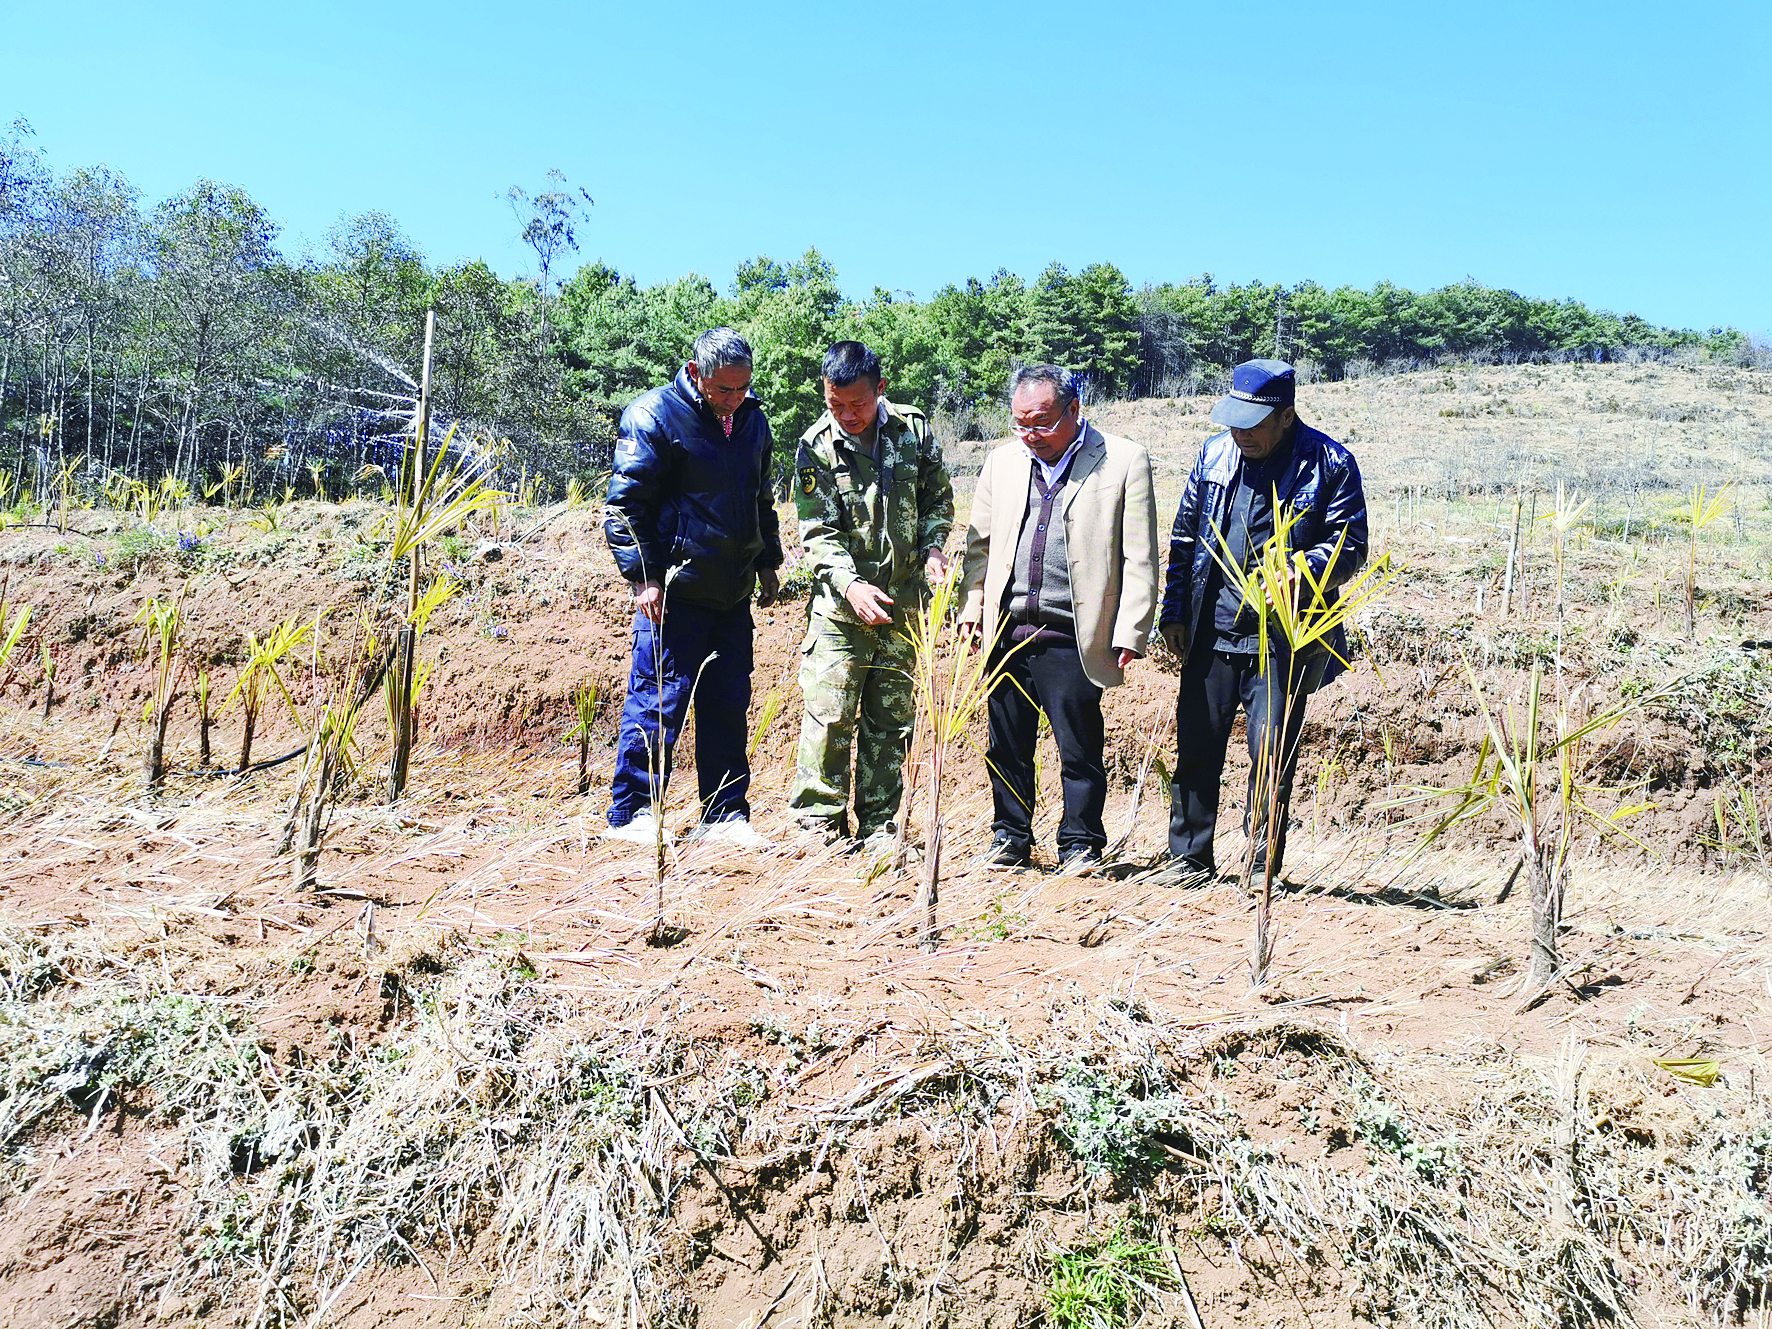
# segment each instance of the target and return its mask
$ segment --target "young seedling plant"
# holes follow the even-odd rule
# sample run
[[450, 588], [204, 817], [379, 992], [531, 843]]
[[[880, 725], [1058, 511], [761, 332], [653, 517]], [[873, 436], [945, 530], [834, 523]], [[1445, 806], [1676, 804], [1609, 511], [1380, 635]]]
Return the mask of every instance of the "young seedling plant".
[[569, 741], [576, 739], [578, 748], [577, 792], [580, 797], [590, 793], [589, 755], [589, 745], [593, 721], [595, 717], [598, 690], [595, 684], [585, 683], [574, 689], [573, 697], [577, 724], [566, 734]]
[[1258, 863], [1262, 868], [1251, 969], [1251, 988], [1261, 988], [1269, 981], [1272, 952], [1270, 925], [1278, 843], [1287, 811], [1280, 801], [1286, 773], [1294, 762], [1302, 732], [1287, 745], [1295, 710], [1306, 702], [1300, 694], [1309, 677], [1333, 651], [1334, 632], [1385, 591], [1398, 574], [1388, 552], [1367, 563], [1337, 589], [1328, 584], [1342, 556], [1346, 531], [1338, 536], [1319, 574], [1304, 551], [1292, 551], [1291, 536], [1302, 515], [1274, 493], [1274, 532], [1246, 566], [1237, 560], [1223, 532], [1214, 525], [1217, 542], [1211, 552], [1229, 586], [1257, 613], [1257, 656], [1267, 700], [1267, 739], [1254, 756], [1254, 781], [1249, 816], [1249, 844], [1241, 876], [1243, 893], [1249, 894]]
[[[919, 777], [926, 768], [928, 789], [924, 814], [924, 859], [916, 909], [921, 919], [919, 946], [925, 951], [935, 951], [941, 939], [937, 916], [944, 828], [942, 801], [946, 761], [956, 742], [969, 735], [974, 721], [987, 704], [993, 689], [1005, 679], [1009, 660], [1020, 644], [998, 655], [993, 642], [973, 651], [946, 633], [946, 626], [960, 599], [961, 566], [957, 560], [908, 619], [904, 635], [914, 651], [913, 688], [915, 711], [910, 759], [912, 780], [906, 799], [907, 808], [914, 801]], [[904, 826], [901, 822], [899, 854], [904, 852]]]
[[158, 654], [154, 689], [145, 706], [143, 719], [151, 728], [145, 761], [145, 769], [149, 788], [157, 789], [163, 781], [165, 736], [183, 665], [176, 648], [181, 624], [182, 604], [186, 587], [169, 603], [152, 597], [140, 610], [134, 621], [142, 630], [139, 648], [140, 655]]
[[10, 623], [7, 622], [8, 599], [6, 593], [6, 579], [0, 579], [0, 671], [5, 671], [4, 677], [10, 681], [12, 671], [10, 663], [29, 624], [33, 613], [31, 605], [14, 606]]
[[1696, 563], [1699, 535], [1702, 530], [1720, 517], [1726, 509], [1730, 496], [1732, 482], [1727, 481], [1712, 494], [1708, 495], [1702, 483], [1695, 485], [1688, 497], [1686, 510], [1683, 514], [1689, 521], [1689, 545], [1684, 590], [1684, 621], [1685, 635], [1689, 641], [1695, 639], [1696, 617]]
[[242, 739], [237, 774], [244, 776], [250, 767], [254, 734], [263, 703], [273, 690], [282, 697], [292, 716], [300, 721], [300, 712], [282, 676], [280, 665], [296, 647], [306, 641], [313, 630], [313, 625], [292, 618], [274, 629], [262, 639], [250, 631], [246, 637], [247, 658], [234, 686], [222, 703], [223, 711], [239, 700], [243, 715]]
[[354, 772], [355, 729], [363, 708], [381, 684], [390, 660], [389, 652], [378, 651], [366, 614], [359, 618], [345, 654], [346, 664], [325, 687], [321, 682], [320, 639], [316, 619], [312, 663], [314, 683], [313, 713], [308, 729], [310, 737], [296, 784], [284, 845], [293, 840], [296, 853], [292, 884], [298, 892], [317, 888], [319, 859], [330, 808], [334, 802], [341, 777]]
[[1627, 716], [1674, 693], [1677, 682], [1632, 699], [1588, 710], [1579, 691], [1571, 702], [1559, 703], [1548, 727], [1541, 712], [1542, 666], [1534, 664], [1522, 706], [1512, 701], [1505, 708], [1492, 704], [1467, 656], [1464, 668], [1485, 729], [1471, 776], [1450, 787], [1417, 787], [1387, 806], [1453, 803], [1445, 812], [1424, 811], [1417, 819], [1430, 823], [1413, 853], [1419, 856], [1458, 825], [1491, 812], [1499, 813], [1517, 836], [1522, 868], [1529, 880], [1532, 917], [1527, 975], [1519, 990], [1522, 1008], [1536, 1001], [1554, 981], [1560, 969], [1559, 942], [1570, 854], [1579, 829], [1586, 824], [1603, 837], [1616, 837], [1644, 847], [1622, 827], [1625, 820], [1648, 807], [1648, 803], [1627, 801], [1632, 789], [1590, 779], [1593, 740], [1617, 727]]
[[[474, 514], [495, 507], [505, 496], [488, 484], [488, 460], [467, 466], [446, 462], [456, 431], [452, 424], [441, 447], [427, 463], [428, 410], [422, 410], [402, 465], [388, 553], [391, 574], [405, 564], [408, 578], [407, 620], [415, 625], [421, 606], [420, 579], [423, 552]], [[390, 802], [399, 797], [405, 784], [414, 726], [409, 705], [401, 701], [393, 712], [394, 750], [390, 771]], [[414, 659], [420, 627], [402, 639], [400, 660], [394, 665], [398, 691], [408, 702], [418, 680]], [[452, 579], [443, 599], [456, 588]]]

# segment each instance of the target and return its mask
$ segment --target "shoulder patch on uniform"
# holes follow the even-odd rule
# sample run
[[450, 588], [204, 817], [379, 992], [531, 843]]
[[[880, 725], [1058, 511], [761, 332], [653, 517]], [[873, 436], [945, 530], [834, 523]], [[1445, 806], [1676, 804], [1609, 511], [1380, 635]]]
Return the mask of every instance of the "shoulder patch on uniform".
[[800, 473], [802, 492], [807, 495], [814, 494], [816, 486], [816, 473], [812, 467], [802, 467]]

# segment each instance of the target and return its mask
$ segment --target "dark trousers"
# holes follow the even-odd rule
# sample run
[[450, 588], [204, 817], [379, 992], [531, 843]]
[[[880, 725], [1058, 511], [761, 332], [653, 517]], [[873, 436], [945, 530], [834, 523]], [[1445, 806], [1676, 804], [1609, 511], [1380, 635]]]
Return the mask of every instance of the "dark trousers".
[[[1280, 770], [1274, 872], [1277, 877], [1284, 851], [1286, 823], [1308, 695], [1320, 684], [1328, 656], [1320, 651], [1301, 659], [1291, 673], [1292, 703], [1287, 711], [1288, 656], [1273, 658], [1267, 677], [1259, 670], [1257, 656], [1212, 651], [1209, 640], [1190, 652], [1181, 674], [1177, 706], [1178, 753], [1171, 786], [1172, 801], [1169, 840], [1171, 854], [1211, 868], [1215, 865], [1213, 846], [1223, 770], [1234, 717], [1240, 704], [1245, 713], [1251, 769], [1245, 800], [1244, 830], [1264, 842], [1256, 850], [1256, 864], [1265, 865], [1268, 793], [1263, 783], [1261, 753], [1280, 743]], [[1284, 740], [1278, 734], [1282, 715], [1286, 717]]]
[[704, 821], [748, 814], [747, 720], [751, 694], [753, 624], [748, 601], [726, 611], [682, 603], [669, 604], [661, 626], [635, 613], [631, 672], [619, 731], [609, 824], [623, 827], [656, 799], [662, 801], [671, 768], [673, 751], [693, 695], [696, 721], [695, 758]]
[[987, 753], [994, 805], [993, 829], [997, 840], [1023, 855], [1031, 851], [1033, 840], [1031, 823], [1035, 794], [1035, 752], [1041, 711], [1047, 715], [1059, 751], [1064, 811], [1057, 838], [1060, 859], [1078, 851], [1100, 852], [1107, 842], [1102, 820], [1108, 783], [1103, 758], [1104, 734], [1100, 688], [1086, 678], [1074, 639], [1044, 637], [1008, 654], [1006, 667], [989, 700], [989, 744]]

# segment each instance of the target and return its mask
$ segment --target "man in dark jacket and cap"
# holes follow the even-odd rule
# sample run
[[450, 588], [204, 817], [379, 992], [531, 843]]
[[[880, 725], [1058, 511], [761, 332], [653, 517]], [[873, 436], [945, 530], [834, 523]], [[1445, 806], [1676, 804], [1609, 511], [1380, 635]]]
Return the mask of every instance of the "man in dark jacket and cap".
[[621, 416], [606, 509], [605, 534], [620, 572], [633, 588], [633, 661], [618, 739], [608, 838], [653, 843], [674, 748], [692, 698], [696, 707], [696, 764], [702, 810], [697, 833], [753, 848], [766, 842], [749, 827], [747, 721], [751, 695], [753, 590], [764, 605], [776, 595], [782, 556], [771, 482], [772, 430], [750, 390], [753, 358], [750, 346], [731, 328], [714, 328], [696, 338], [693, 357], [670, 384], [651, 390], [631, 403]]
[[1219, 560], [1248, 570], [1274, 535], [1277, 504], [1298, 514], [1288, 536], [1289, 553], [1303, 553], [1326, 589], [1344, 585], [1366, 561], [1368, 539], [1366, 504], [1358, 465], [1345, 447], [1297, 419], [1293, 366], [1264, 358], [1235, 368], [1231, 391], [1215, 405], [1210, 420], [1227, 428], [1206, 441], [1187, 482], [1174, 522], [1159, 632], [1182, 664], [1177, 707], [1178, 754], [1173, 776], [1169, 845], [1173, 864], [1185, 875], [1206, 877], [1216, 872], [1213, 846], [1223, 766], [1236, 710], [1244, 708], [1251, 765], [1243, 829], [1259, 842], [1254, 856], [1258, 874], [1266, 866], [1267, 791], [1259, 785], [1260, 755], [1279, 743], [1274, 875], [1278, 876], [1307, 696], [1330, 677], [1347, 650], [1338, 629], [1330, 645], [1290, 662], [1284, 638], [1271, 633], [1265, 671], [1259, 648], [1261, 606], [1251, 605], [1225, 575]]

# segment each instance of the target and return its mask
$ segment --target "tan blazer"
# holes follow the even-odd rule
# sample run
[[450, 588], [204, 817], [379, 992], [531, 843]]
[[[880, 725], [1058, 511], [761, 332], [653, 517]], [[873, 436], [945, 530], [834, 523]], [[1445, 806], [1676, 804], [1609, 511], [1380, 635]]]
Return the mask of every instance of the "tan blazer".
[[[1125, 677], [1115, 658], [1120, 647], [1145, 655], [1157, 604], [1158, 532], [1151, 467], [1146, 449], [1130, 440], [1104, 434], [1089, 425], [1072, 468], [1063, 511], [1079, 652], [1086, 676], [1103, 689], [1121, 684]], [[994, 449], [984, 461], [975, 491], [965, 553], [961, 623], [981, 624], [985, 642], [994, 641], [1004, 594], [1012, 576], [1015, 551], [1027, 505], [1033, 462], [1024, 444], [1015, 439]]]

